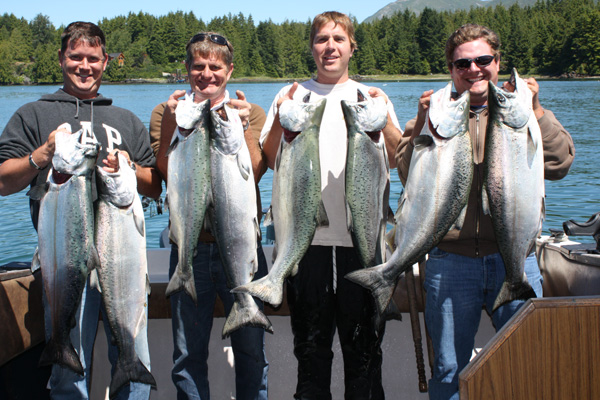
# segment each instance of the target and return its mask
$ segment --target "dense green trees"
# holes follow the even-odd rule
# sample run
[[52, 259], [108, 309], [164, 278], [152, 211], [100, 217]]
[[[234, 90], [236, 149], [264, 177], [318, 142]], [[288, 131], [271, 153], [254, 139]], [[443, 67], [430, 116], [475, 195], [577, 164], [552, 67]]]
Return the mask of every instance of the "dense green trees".
[[[600, 75], [600, 7], [596, 0], [539, 0], [533, 7], [521, 7], [515, 4], [508, 8], [500, 6], [450, 12], [440, 12], [427, 8], [418, 15], [408, 10], [370, 23], [355, 23], [358, 49], [350, 63], [350, 74], [370, 75], [381, 74], [438, 74], [447, 72], [444, 54], [445, 41], [452, 31], [464, 23], [473, 22], [487, 25], [499, 33], [502, 41], [502, 71], [507, 72], [515, 66], [523, 74], [563, 75], [567, 74]], [[160, 78], [163, 72], [184, 71], [185, 47], [188, 39], [200, 30], [217, 31], [227, 36], [235, 48], [235, 61], [234, 77], [302, 78], [314, 74], [316, 69], [308, 45], [310, 22], [285, 21], [277, 25], [270, 20], [256, 24], [251, 15], [231, 14], [205, 22], [192, 13], [178, 11], [157, 17], [141, 12], [98, 21], [107, 38], [107, 52], [125, 54], [125, 66], [110, 63], [105, 76], [107, 80], [119, 81], [129, 78]], [[55, 28], [48, 17], [40, 14], [29, 22], [6, 13], [0, 17], [0, 84], [23, 83], [54, 83], [63, 80], [57, 59], [62, 27]]]

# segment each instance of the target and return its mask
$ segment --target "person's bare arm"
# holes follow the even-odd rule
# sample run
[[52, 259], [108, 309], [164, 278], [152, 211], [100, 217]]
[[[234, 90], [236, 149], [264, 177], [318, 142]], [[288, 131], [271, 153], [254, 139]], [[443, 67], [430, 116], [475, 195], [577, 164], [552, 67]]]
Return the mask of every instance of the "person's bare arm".
[[161, 134], [159, 148], [156, 157], [156, 166], [162, 178], [167, 182], [168, 172], [168, 161], [167, 152], [170, 145], [173, 134], [177, 126], [175, 116], [175, 111], [177, 104], [179, 98], [185, 95], [186, 91], [184, 90], [176, 90], [169, 98], [163, 114], [161, 125]]
[[262, 148], [269, 168], [274, 169], [275, 161], [281, 140], [282, 132], [282, 128], [279, 119], [279, 106], [285, 101], [293, 99], [293, 96], [298, 87], [298, 83], [294, 82], [287, 94], [278, 99], [277, 106], [278, 111], [277, 112], [270, 130], [262, 144]]
[[[0, 166], [0, 195], [5, 196], [16, 193], [26, 188], [35, 178], [40, 171], [30, 164], [29, 159], [29, 155], [23, 157], [10, 159], [3, 162]], [[50, 164], [55, 150], [55, 135], [57, 131], [51, 132], [47, 141], [41, 146], [32, 152], [32, 160], [39, 168], [44, 168]]]

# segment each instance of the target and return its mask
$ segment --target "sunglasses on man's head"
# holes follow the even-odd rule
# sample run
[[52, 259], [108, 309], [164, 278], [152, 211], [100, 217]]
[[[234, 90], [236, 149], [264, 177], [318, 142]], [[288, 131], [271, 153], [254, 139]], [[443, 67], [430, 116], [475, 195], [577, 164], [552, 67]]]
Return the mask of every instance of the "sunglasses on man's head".
[[479, 67], [484, 67], [489, 65], [495, 58], [495, 56], [489, 55], [480, 56], [472, 59], [470, 58], [465, 58], [459, 59], [451, 63], [458, 69], [461, 70], [465, 70], [470, 68], [472, 61]]
[[216, 34], [211, 34], [199, 33], [192, 37], [191, 42], [192, 43], [201, 42], [208, 38], [214, 43], [219, 45], [228, 46], [229, 48], [228, 42], [226, 38], [220, 35]]

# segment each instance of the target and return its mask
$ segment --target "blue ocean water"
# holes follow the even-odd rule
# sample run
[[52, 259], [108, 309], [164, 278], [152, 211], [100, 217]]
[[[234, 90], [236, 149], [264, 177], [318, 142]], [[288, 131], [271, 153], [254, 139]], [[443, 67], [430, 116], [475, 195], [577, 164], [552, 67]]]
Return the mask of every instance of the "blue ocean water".
[[[600, 81], [596, 80], [581, 81], [540, 81], [540, 98], [543, 106], [553, 111], [572, 136], [576, 147], [575, 161], [567, 177], [559, 181], [546, 181], [546, 219], [543, 232], [547, 234], [550, 228], [560, 229], [564, 221], [574, 219], [581, 222], [586, 220], [594, 213], [600, 211], [600, 171], [596, 160], [600, 149], [598, 121], [600, 113]], [[0, 265], [14, 261], [30, 261], [37, 244], [37, 236], [30, 221], [28, 200], [25, 190], [17, 194], [0, 198]], [[174, 90], [188, 88], [181, 84], [142, 84], [112, 85], [104, 84], [101, 89], [102, 94], [113, 99], [114, 104], [132, 110], [148, 127], [152, 110], [158, 103], [166, 100]], [[423, 81], [375, 82], [369, 85], [382, 87], [394, 105], [397, 116], [402, 126], [416, 115], [418, 99], [424, 90], [441, 88], [448, 82]], [[36, 100], [44, 94], [53, 92], [60, 86], [0, 86], [0, 129], [4, 127], [14, 112], [23, 104]], [[232, 83], [227, 86], [232, 94], [241, 89], [250, 101], [268, 110], [276, 93], [283, 87], [284, 83]], [[167, 226], [168, 214], [156, 215], [152, 206], [146, 211], [148, 248], [158, 248], [160, 232]], [[259, 186], [264, 208], [271, 202], [272, 170], [263, 176]], [[402, 187], [396, 172], [392, 171], [390, 205], [395, 211]], [[587, 241], [592, 238], [580, 238]]]

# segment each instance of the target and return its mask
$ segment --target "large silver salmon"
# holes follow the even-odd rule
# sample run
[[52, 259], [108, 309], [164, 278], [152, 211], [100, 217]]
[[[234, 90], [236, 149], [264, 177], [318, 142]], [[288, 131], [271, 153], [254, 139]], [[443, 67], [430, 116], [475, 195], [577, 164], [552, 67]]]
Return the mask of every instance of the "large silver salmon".
[[282, 303], [284, 279], [297, 273], [298, 264], [312, 242], [317, 226], [329, 224], [321, 197], [321, 177], [319, 155], [319, 130], [326, 102], [326, 98], [316, 102], [306, 103], [289, 100], [282, 103], [279, 110], [281, 126], [284, 130], [274, 170], [271, 214], [276, 236], [275, 260], [268, 275], [258, 280], [234, 289], [233, 292], [246, 292], [276, 306]]
[[168, 153], [168, 195], [170, 218], [170, 239], [178, 246], [178, 263], [165, 292], [167, 296], [179, 290], [185, 290], [196, 303], [197, 301], [192, 262], [197, 248], [198, 239], [203, 225], [211, 188], [210, 155], [210, 148], [209, 141], [211, 120], [210, 113], [210, 100], [195, 104], [191, 95], [179, 103], [176, 111], [177, 125], [182, 128], [193, 129], [189, 135], [184, 136], [177, 130], [175, 134]]
[[[143, 209], [137, 190], [136, 172], [129, 166], [125, 157], [119, 154], [119, 171], [115, 173], [107, 173], [101, 167], [97, 167], [97, 184], [99, 195], [96, 212], [95, 239], [100, 261], [97, 271], [104, 304], [113, 340], [118, 349], [119, 356], [111, 378], [109, 395], [112, 400], [121, 388], [130, 382], [140, 382], [156, 387], [156, 383], [147, 366], [140, 359], [137, 353], [144, 353], [144, 360], [150, 360], [147, 341], [147, 296], [150, 291], [147, 267], [145, 225]], [[136, 349], [136, 337], [139, 341]]]
[[506, 270], [505, 281], [494, 303], [494, 310], [503, 304], [516, 299], [528, 299], [536, 296], [524, 273], [525, 258], [534, 250], [535, 240], [541, 228], [544, 216], [544, 199], [545, 195], [543, 149], [541, 132], [532, 109], [532, 95], [525, 81], [513, 69], [514, 92], [508, 92], [489, 83], [489, 116], [484, 161], [485, 167], [484, 210], [490, 213], [497, 242]]
[[[257, 216], [255, 183], [249, 151], [245, 141], [243, 127], [237, 111], [226, 106], [219, 110], [211, 112], [213, 127], [210, 142], [211, 146], [212, 200], [208, 210], [211, 232], [215, 237], [227, 280], [227, 284], [230, 289], [251, 282], [258, 267], [257, 249], [260, 232]], [[272, 325], [257, 305], [254, 299], [247, 293], [234, 293], [235, 301], [223, 327], [222, 336], [227, 337], [235, 330], [245, 326], [261, 327], [272, 333]]]
[[[70, 338], [70, 332], [76, 324], [75, 318], [89, 272], [98, 265], [98, 255], [94, 245], [94, 217], [91, 179], [100, 146], [95, 140], [89, 144], [81, 144], [83, 130], [71, 134], [60, 131], [55, 136], [56, 149], [52, 161], [52, 167], [46, 185], [47, 192], [41, 198], [38, 225], [38, 246], [32, 262], [33, 268], [41, 267], [43, 282], [51, 319], [51, 335], [40, 358], [40, 366], [54, 364], [69, 368], [83, 376], [84, 371], [78, 355], [73, 347]], [[38, 200], [41, 194], [32, 190], [31, 197]]]
[[348, 144], [345, 173], [345, 193], [347, 209], [347, 224], [352, 236], [353, 242], [363, 266], [368, 267], [374, 266], [383, 262], [385, 253], [385, 246], [384, 239], [388, 217], [389, 203], [390, 181], [389, 163], [385, 146], [383, 135], [380, 131], [386, 126], [388, 111], [383, 97], [373, 98], [364, 95], [358, 91], [359, 102], [340, 101], [344, 115], [347, 128]]
[[452, 84], [448, 84], [444, 89], [439, 90], [432, 95], [426, 123], [419, 136], [414, 139], [415, 146], [411, 160], [407, 181], [395, 217], [395, 250], [385, 264], [349, 273], [346, 277], [370, 290], [374, 296], [380, 315], [384, 313], [402, 273], [427, 254], [432, 248], [436, 246], [453, 226], [459, 228], [462, 224], [472, 180], [474, 168], [471, 140], [468, 131], [469, 101], [470, 97], [467, 90], [454, 102], [451, 98]]

